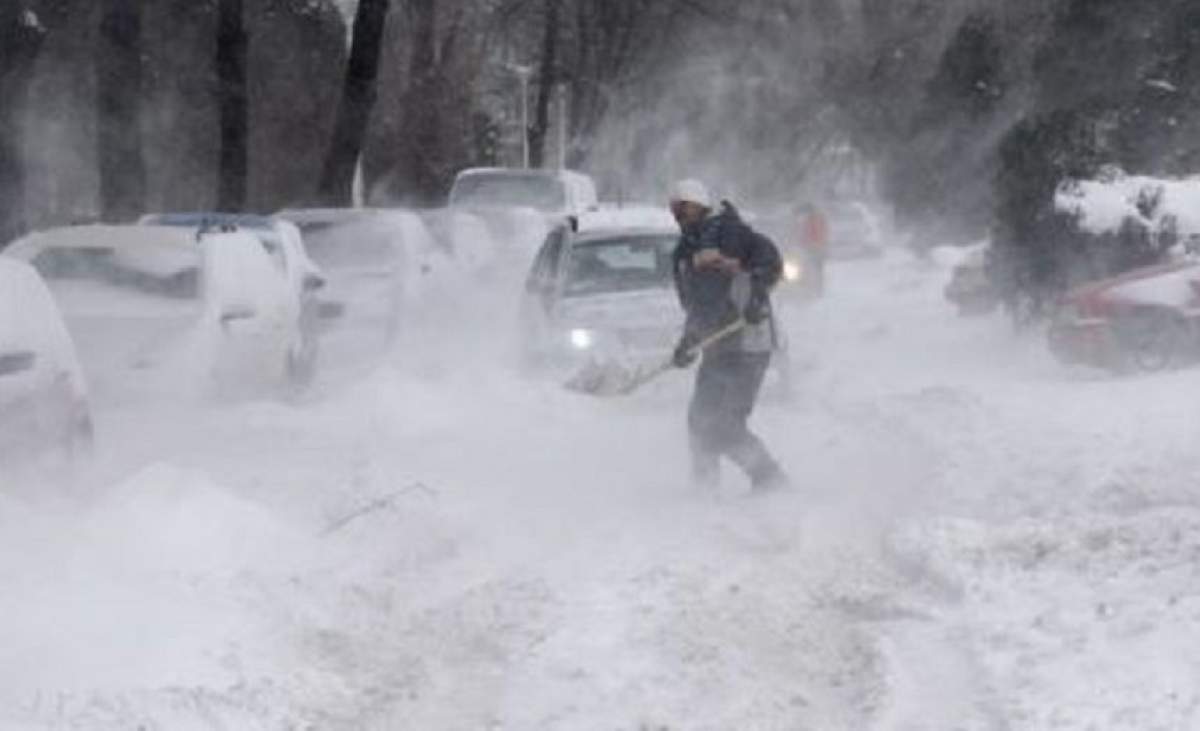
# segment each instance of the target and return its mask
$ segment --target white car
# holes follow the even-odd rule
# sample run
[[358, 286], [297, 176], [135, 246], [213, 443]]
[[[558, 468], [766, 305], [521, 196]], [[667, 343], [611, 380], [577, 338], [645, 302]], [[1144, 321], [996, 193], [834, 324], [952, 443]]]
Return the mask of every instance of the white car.
[[244, 231], [256, 237], [271, 256], [282, 268], [288, 281], [289, 305], [294, 311], [299, 325], [300, 340], [288, 359], [288, 377], [294, 385], [303, 386], [310, 382], [316, 372], [319, 347], [319, 324], [321, 308], [316, 294], [326, 285], [326, 278], [322, 270], [309, 256], [299, 229], [293, 223], [279, 218], [252, 214], [193, 213], [161, 213], [142, 216], [141, 225], [168, 226], [190, 229], [197, 233]]
[[680, 234], [667, 213], [657, 216], [644, 212], [606, 212], [580, 217], [576, 226], [563, 225], [549, 232], [527, 276], [521, 314], [526, 359], [532, 363], [567, 363], [594, 358], [642, 357], [670, 351], [681, 332], [684, 317], [673, 288], [672, 253]]
[[328, 283], [322, 294], [327, 306], [337, 308], [340, 313], [335, 327], [325, 334], [326, 342], [344, 360], [377, 356], [395, 344], [406, 315], [416, 316], [436, 293], [459, 292], [466, 285], [463, 279], [464, 268], [455, 258], [453, 248], [439, 240], [426, 224], [426, 220], [415, 212], [395, 209], [287, 209], [276, 215], [296, 224], [302, 234], [306, 248], [324, 272]]
[[252, 392], [296, 383], [306, 375], [308, 353], [302, 319], [301, 294], [287, 266], [283, 250], [243, 231], [207, 231], [175, 226], [115, 226], [91, 225], [37, 231], [8, 246], [3, 255], [31, 263], [46, 279], [64, 315], [97, 396], [142, 389], [203, 392], [214, 386], [221, 391]]
[[16, 462], [52, 449], [73, 456], [91, 447], [92, 427], [88, 394], [72, 340], [52, 297], [45, 284], [31, 266], [15, 259], [0, 256], [0, 465]]
[[534, 214], [553, 227], [572, 216], [580, 216], [599, 207], [595, 183], [588, 175], [571, 170], [550, 170], [511, 168], [469, 168], [457, 174], [450, 190], [450, 209], [455, 210], [469, 210], [484, 217], [497, 240], [527, 245], [531, 253], [546, 232], [542, 229], [535, 241], [515, 241], [528, 226], [528, 214]]

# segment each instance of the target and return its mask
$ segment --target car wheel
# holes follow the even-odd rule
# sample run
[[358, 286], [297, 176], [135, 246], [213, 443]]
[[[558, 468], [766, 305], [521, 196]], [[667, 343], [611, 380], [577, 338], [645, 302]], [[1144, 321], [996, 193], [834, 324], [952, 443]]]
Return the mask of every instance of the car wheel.
[[1180, 366], [1192, 347], [1190, 329], [1182, 319], [1168, 312], [1152, 311], [1137, 314], [1126, 319], [1121, 325], [1120, 330], [1122, 346], [1131, 369], [1143, 372], [1157, 372]]

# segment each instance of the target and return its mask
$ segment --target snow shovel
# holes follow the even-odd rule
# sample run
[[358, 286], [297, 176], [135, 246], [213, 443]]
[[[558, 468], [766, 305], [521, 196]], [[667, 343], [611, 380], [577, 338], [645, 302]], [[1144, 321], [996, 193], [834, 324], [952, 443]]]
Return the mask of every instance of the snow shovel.
[[[664, 362], [645, 364], [630, 368], [612, 361], [604, 363], [591, 362], [564, 384], [570, 390], [596, 396], [620, 396], [630, 394], [659, 376], [675, 368], [672, 357], [668, 357]], [[747, 324], [741, 317], [705, 337], [688, 352], [694, 355], [699, 355], [705, 350], [728, 337], [741, 331]]]

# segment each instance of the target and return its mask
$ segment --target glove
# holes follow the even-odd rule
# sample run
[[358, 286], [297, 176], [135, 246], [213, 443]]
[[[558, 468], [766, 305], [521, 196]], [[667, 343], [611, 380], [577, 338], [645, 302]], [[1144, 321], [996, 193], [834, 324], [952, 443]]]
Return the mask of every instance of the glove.
[[691, 337], [685, 335], [675, 348], [672, 357], [672, 363], [676, 368], [683, 369], [689, 368], [698, 358], [698, 354], [693, 350], [695, 343]]
[[746, 322], [751, 325], [757, 325], [767, 320], [770, 316], [771, 311], [769, 298], [766, 292], [761, 290], [756, 289], [751, 295], [749, 300], [743, 312], [743, 317]]

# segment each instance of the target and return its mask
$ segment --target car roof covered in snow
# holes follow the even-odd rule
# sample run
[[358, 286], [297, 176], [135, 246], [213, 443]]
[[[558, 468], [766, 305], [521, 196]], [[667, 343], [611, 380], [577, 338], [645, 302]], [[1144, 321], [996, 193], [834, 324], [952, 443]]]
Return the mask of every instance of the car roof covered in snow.
[[400, 208], [297, 208], [295, 209], [282, 209], [274, 215], [279, 218], [290, 222], [302, 228], [315, 226], [378, 221], [385, 221], [390, 218], [418, 216], [416, 212]]
[[566, 169], [512, 168], [508, 167], [476, 167], [463, 169], [457, 173], [456, 179], [487, 175], [505, 175], [515, 177], [544, 178], [556, 179], [585, 178], [590, 180], [590, 176], [578, 171]]
[[148, 214], [139, 219], [140, 224], [180, 227], [200, 228], [222, 226], [235, 226], [241, 228], [256, 230], [272, 229], [277, 223], [275, 218], [256, 214], [238, 214], [214, 212], [169, 212], [163, 213]]
[[573, 245], [589, 245], [597, 242], [626, 240], [632, 238], [663, 238], [673, 240], [677, 237], [677, 233], [654, 227], [634, 227], [611, 228], [584, 232], [575, 237]]
[[616, 207], [604, 206], [597, 210], [585, 212], [577, 217], [579, 234], [619, 230], [638, 229], [664, 233], [678, 234], [678, 227], [672, 216], [665, 208], [648, 205], [639, 205], [628, 207]]

